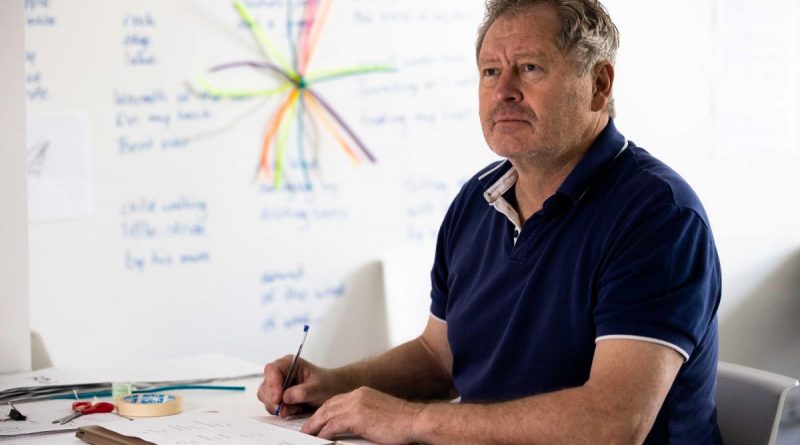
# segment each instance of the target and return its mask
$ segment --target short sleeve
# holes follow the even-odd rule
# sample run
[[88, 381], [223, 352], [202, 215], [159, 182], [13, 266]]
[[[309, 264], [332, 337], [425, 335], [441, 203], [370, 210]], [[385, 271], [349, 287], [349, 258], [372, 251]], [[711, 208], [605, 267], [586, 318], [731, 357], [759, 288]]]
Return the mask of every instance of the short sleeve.
[[594, 316], [598, 341], [609, 338], [640, 338], [673, 347], [688, 360], [694, 349], [701, 341], [713, 320], [720, 300], [720, 274], [718, 257], [711, 233], [705, 221], [692, 209], [671, 205], [665, 205], [628, 225], [624, 233], [612, 247], [600, 272], [598, 298]]
[[437, 239], [433, 266], [431, 272], [431, 302], [430, 311], [433, 316], [441, 320], [446, 321], [446, 311], [449, 292], [448, 280], [449, 272], [447, 245], [447, 241], [450, 223], [452, 219], [453, 205], [451, 205], [440, 227]]

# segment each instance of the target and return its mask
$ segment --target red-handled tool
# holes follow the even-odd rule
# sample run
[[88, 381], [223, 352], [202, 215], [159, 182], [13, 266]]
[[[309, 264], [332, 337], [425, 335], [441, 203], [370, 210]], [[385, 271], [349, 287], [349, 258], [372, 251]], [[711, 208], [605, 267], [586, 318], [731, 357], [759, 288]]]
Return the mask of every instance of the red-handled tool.
[[105, 402], [91, 402], [85, 401], [83, 402], [74, 402], [72, 405], [72, 413], [69, 415], [57, 420], [55, 420], [51, 423], [58, 423], [62, 425], [67, 423], [82, 415], [96, 413], [109, 413], [113, 411], [115, 407], [113, 403]]

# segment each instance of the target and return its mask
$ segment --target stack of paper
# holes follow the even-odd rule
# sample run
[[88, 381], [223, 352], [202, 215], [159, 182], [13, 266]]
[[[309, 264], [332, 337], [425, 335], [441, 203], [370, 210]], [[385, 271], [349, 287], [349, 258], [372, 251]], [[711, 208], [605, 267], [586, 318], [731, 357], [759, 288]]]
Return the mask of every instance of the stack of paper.
[[175, 445], [193, 443], [204, 443], [224, 445], [326, 445], [334, 442], [248, 418], [237, 417], [214, 413], [194, 414], [164, 417], [132, 422], [121, 421], [103, 425], [105, 428], [127, 436], [138, 438], [161, 445]]

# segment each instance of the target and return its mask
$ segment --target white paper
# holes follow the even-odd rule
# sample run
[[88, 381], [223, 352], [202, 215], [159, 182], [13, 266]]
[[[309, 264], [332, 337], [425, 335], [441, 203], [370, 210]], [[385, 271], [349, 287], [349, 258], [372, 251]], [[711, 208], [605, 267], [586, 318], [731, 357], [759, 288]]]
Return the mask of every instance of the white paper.
[[15, 388], [54, 385], [88, 383], [92, 383], [89, 376], [84, 372], [79, 370], [61, 370], [53, 368], [47, 368], [39, 370], [5, 375], [0, 376], [0, 391]]
[[28, 116], [27, 131], [28, 205], [30, 221], [34, 222], [80, 218], [90, 216], [93, 210], [91, 171], [91, 134], [88, 117], [83, 113], [32, 115]]
[[227, 379], [259, 374], [262, 374], [263, 366], [228, 356], [212, 354], [202, 354], [193, 356], [169, 359], [152, 360], [145, 363], [121, 364], [115, 367], [101, 368], [79, 368], [67, 369], [49, 368], [28, 372], [0, 376], [0, 391], [12, 388], [36, 386], [74, 384], [104, 382], [138, 382], [177, 381], [203, 379]]
[[145, 362], [129, 363], [124, 366], [97, 369], [98, 377], [105, 376], [105, 380], [98, 381], [136, 381], [140, 382], [163, 381], [174, 381], [204, 379], [225, 379], [263, 374], [263, 364], [256, 364], [229, 356], [213, 354], [202, 354], [198, 355], [168, 359], [149, 360]]
[[268, 416], [261, 420], [267, 423], [283, 428], [288, 429], [295, 431], [300, 431], [302, 427], [306, 422], [311, 415], [300, 415], [287, 418], [282, 418], [274, 416]]
[[187, 414], [126, 422], [122, 421], [102, 426], [124, 435], [132, 436], [163, 445], [195, 443], [206, 443], [240, 445], [313, 445], [329, 444], [333, 442], [252, 419], [236, 417], [213, 413], [204, 413], [200, 414]]
[[[43, 402], [21, 404], [15, 405], [18, 410], [28, 418], [24, 421], [10, 421], [0, 422], [0, 443], [6, 444], [7, 437], [13, 435], [46, 431], [67, 430], [62, 434], [69, 435], [75, 435], [70, 431], [82, 426], [95, 425], [104, 425], [108, 423], [114, 423], [121, 418], [117, 414], [105, 413], [90, 414], [78, 417], [63, 425], [55, 424], [51, 422], [71, 414], [71, 406], [74, 400], [52, 400]], [[5, 418], [9, 412], [9, 407], [3, 406], [0, 410], [0, 418]]]
[[[286, 418], [282, 418], [274, 416], [268, 416], [258, 420], [283, 428], [289, 429], [295, 431], [300, 431], [302, 427], [310, 417], [310, 415], [302, 415]], [[376, 443], [365, 439], [348, 434], [344, 434], [335, 436], [336, 444], [343, 445], [377, 445]]]

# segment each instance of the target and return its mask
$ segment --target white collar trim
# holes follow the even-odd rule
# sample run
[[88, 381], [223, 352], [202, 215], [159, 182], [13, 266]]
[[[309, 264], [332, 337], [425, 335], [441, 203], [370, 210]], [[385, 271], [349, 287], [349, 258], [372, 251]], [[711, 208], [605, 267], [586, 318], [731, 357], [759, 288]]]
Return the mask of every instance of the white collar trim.
[[[483, 195], [487, 202], [499, 212], [506, 216], [509, 221], [514, 225], [517, 234], [521, 233], [521, 227], [519, 215], [516, 209], [502, 196], [517, 182], [518, 174], [513, 166], [499, 179], [486, 190]], [[497, 167], [481, 176], [481, 178], [494, 171]], [[514, 240], [516, 243], [516, 235]]]
[[[510, 169], [487, 189], [483, 195], [487, 202], [496, 210], [504, 215], [514, 226], [516, 230], [514, 238], [515, 243], [522, 229], [518, 212], [503, 196], [516, 182], [518, 178], [518, 174], [512, 164]], [[504, 165], [506, 160], [480, 176], [479, 179], [482, 179], [494, 172]], [[613, 159], [615, 160], [627, 149], [629, 144], [627, 139], [624, 144]], [[588, 190], [588, 187], [582, 194], [578, 200], [581, 200]]]

